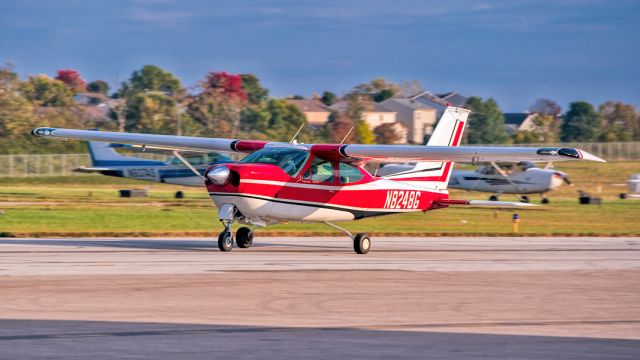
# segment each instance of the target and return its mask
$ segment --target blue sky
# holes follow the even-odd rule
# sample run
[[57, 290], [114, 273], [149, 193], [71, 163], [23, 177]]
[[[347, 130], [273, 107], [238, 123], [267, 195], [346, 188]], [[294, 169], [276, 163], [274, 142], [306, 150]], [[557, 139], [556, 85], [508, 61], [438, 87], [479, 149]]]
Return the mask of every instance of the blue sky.
[[457, 91], [463, 94], [495, 98], [505, 112], [526, 110], [539, 97], [555, 98], [565, 109], [571, 100], [585, 100], [596, 104], [612, 99], [640, 105], [640, 1], [560, 0], [519, 1], [479, 0], [313, 1], [269, 1], [103, 0], [31, 1], [0, 0], [0, 61], [14, 63], [21, 75], [40, 73], [54, 74], [58, 68], [77, 68], [87, 80], [102, 79], [115, 84], [128, 78], [131, 72], [146, 64], [155, 64], [173, 72], [187, 86], [196, 84], [208, 71], [215, 70], [256, 74], [275, 96], [305, 95], [326, 90], [343, 93], [355, 85], [380, 76], [398, 82], [417, 79], [431, 92]]

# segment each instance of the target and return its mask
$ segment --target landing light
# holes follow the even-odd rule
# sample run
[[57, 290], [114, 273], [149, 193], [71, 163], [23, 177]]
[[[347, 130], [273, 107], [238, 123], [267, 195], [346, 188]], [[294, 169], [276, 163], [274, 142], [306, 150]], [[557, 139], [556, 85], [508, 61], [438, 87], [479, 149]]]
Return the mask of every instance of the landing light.
[[226, 166], [218, 166], [207, 172], [206, 177], [212, 181], [215, 184], [219, 186], [227, 185], [229, 179], [230, 171]]

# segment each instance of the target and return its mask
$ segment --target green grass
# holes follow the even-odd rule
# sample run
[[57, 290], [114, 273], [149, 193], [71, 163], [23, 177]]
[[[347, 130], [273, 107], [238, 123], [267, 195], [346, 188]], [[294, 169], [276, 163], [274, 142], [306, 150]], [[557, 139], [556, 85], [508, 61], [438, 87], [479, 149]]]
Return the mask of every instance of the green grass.
[[[7, 207], [0, 219], [0, 231], [25, 234], [42, 233], [87, 233], [91, 232], [122, 233], [150, 232], [163, 233], [214, 233], [220, 229], [215, 206], [195, 206], [176, 204], [161, 206], [148, 205], [136, 206], [99, 206], [95, 205], [31, 206]], [[614, 234], [621, 235], [640, 234], [640, 224], [637, 220], [640, 202], [617, 200], [611, 200], [600, 206], [577, 205], [577, 201], [563, 201], [550, 204], [542, 210], [520, 212], [520, 231], [525, 234], [573, 234], [577, 235], [600, 234]], [[390, 234], [409, 234], [440, 233], [509, 234], [512, 230], [511, 211], [494, 212], [490, 210], [450, 208], [424, 213], [395, 215], [366, 219], [345, 224], [351, 231]], [[322, 225], [307, 223], [290, 223], [271, 227], [264, 231], [283, 233], [335, 233], [332, 229]]]
[[[94, 175], [79, 175], [64, 177], [0, 178], [0, 207], [5, 212], [0, 217], [0, 236], [89, 235], [194, 235], [213, 236], [220, 231], [216, 210], [204, 189], [183, 187]], [[640, 201], [617, 200], [617, 193], [626, 192], [626, 187], [614, 184], [624, 184], [630, 174], [640, 172], [640, 162], [615, 162], [606, 164], [584, 163], [557, 163], [556, 168], [569, 173], [576, 186], [563, 188], [548, 195], [553, 202], [541, 210], [520, 212], [520, 230], [521, 234], [626, 235], [640, 235]], [[484, 209], [449, 208], [436, 211], [371, 218], [344, 224], [350, 231], [377, 234], [453, 234], [457, 235], [508, 234], [512, 232], [511, 211], [494, 212]], [[315, 224], [287, 223], [258, 231], [264, 234], [330, 234], [336, 231], [326, 226]], [[604, 201], [603, 206], [579, 205], [577, 199], [577, 188], [597, 195], [599, 183]], [[147, 188], [150, 197], [141, 199], [122, 199], [118, 197], [118, 189]], [[488, 193], [453, 191], [451, 198], [487, 199]], [[176, 190], [184, 191], [186, 198], [178, 201], [173, 197]], [[514, 197], [505, 195], [502, 200], [514, 200]]]

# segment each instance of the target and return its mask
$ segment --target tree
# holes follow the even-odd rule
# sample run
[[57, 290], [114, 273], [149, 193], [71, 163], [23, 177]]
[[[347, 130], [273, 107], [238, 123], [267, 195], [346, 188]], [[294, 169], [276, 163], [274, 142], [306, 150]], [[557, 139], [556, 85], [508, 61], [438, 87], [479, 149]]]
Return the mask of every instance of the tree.
[[582, 141], [597, 141], [601, 134], [602, 123], [600, 117], [591, 104], [583, 101], [577, 101], [571, 103], [568, 111], [565, 115], [564, 121], [561, 127], [561, 140], [569, 142]]
[[366, 95], [376, 102], [380, 102], [392, 97], [400, 91], [400, 86], [394, 83], [390, 82], [383, 78], [376, 78], [369, 82], [357, 85], [351, 92], [353, 94]]
[[264, 88], [260, 85], [259, 79], [253, 74], [240, 74], [241, 80], [242, 88], [247, 95], [249, 103], [255, 105], [267, 100], [269, 92], [268, 89]]
[[471, 144], [493, 144], [506, 142], [509, 138], [504, 125], [504, 117], [497, 104], [494, 99], [490, 98], [485, 101], [478, 97], [470, 97], [467, 102], [466, 107], [472, 110], [468, 123], [468, 142]]
[[96, 80], [91, 82], [87, 85], [87, 89], [89, 92], [101, 94], [106, 96], [108, 95], [109, 87], [108, 83], [102, 80]]
[[208, 135], [222, 137], [237, 137], [238, 133], [241, 129], [242, 110], [246, 108], [248, 96], [242, 86], [242, 79], [240, 75], [231, 74], [224, 72], [210, 72], [200, 83], [201, 92], [191, 97], [187, 100], [187, 111], [192, 118], [205, 126]]
[[337, 101], [337, 95], [329, 91], [324, 91], [320, 99], [320, 101], [326, 105], [326, 106], [330, 106], [336, 103]]
[[163, 133], [165, 134], [176, 133], [177, 120], [177, 112], [175, 100], [168, 96], [157, 92], [152, 93], [139, 93], [131, 97], [127, 105], [127, 119], [134, 120], [127, 127], [128, 131], [147, 133]]
[[180, 94], [184, 92], [180, 80], [173, 76], [173, 74], [153, 65], [145, 65], [142, 69], [133, 72], [128, 82], [123, 83], [118, 95], [120, 97], [132, 96], [140, 92], [159, 91], [171, 96]]
[[335, 143], [339, 143], [343, 141], [347, 143], [353, 142], [355, 135], [353, 131], [351, 130], [354, 125], [353, 121], [344, 113], [337, 113], [333, 116], [332, 116], [328, 124], [329, 130], [329, 134], [331, 142]]
[[36, 76], [30, 76], [27, 81], [21, 84], [21, 92], [27, 100], [31, 101], [36, 106], [69, 106], [73, 104], [73, 93], [70, 88], [65, 85], [62, 81], [53, 79], [45, 75], [40, 75]]
[[388, 89], [383, 89], [373, 95], [373, 100], [376, 102], [382, 102], [388, 99], [393, 97], [395, 94], [394, 90]]
[[385, 123], [378, 126], [373, 130], [375, 137], [376, 143], [381, 144], [393, 144], [397, 143], [402, 139], [401, 134], [396, 131], [396, 128], [399, 123]]
[[548, 99], [542, 98], [537, 100], [530, 108], [529, 111], [532, 113], [536, 113], [542, 115], [546, 115], [557, 116], [562, 113], [562, 108], [555, 101]]
[[210, 72], [201, 84], [203, 90], [211, 95], [219, 96], [228, 101], [234, 101], [243, 102], [247, 100], [248, 96], [243, 87], [243, 78], [239, 75], [231, 74], [224, 72]]
[[61, 81], [75, 93], [83, 92], [86, 91], [86, 82], [82, 78], [77, 70], [71, 69], [64, 69], [62, 70], [58, 70], [55, 79]]
[[608, 101], [599, 106], [599, 114], [602, 120], [603, 129], [602, 136], [602, 141], [623, 141], [640, 140], [640, 115], [634, 105], [611, 101]]

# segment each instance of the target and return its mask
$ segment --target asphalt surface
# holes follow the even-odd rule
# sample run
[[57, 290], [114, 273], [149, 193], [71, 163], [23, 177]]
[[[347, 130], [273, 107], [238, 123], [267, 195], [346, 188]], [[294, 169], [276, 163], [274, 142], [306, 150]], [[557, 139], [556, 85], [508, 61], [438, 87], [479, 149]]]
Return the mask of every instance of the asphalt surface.
[[198, 239], [0, 239], [0, 359], [128, 359], [266, 358], [281, 359], [318, 358], [423, 358], [464, 359], [493, 358], [540, 359], [639, 359], [640, 351], [640, 238], [374, 238], [372, 252], [366, 255], [355, 255], [347, 238], [256, 238], [254, 247], [220, 254], [214, 241]]

